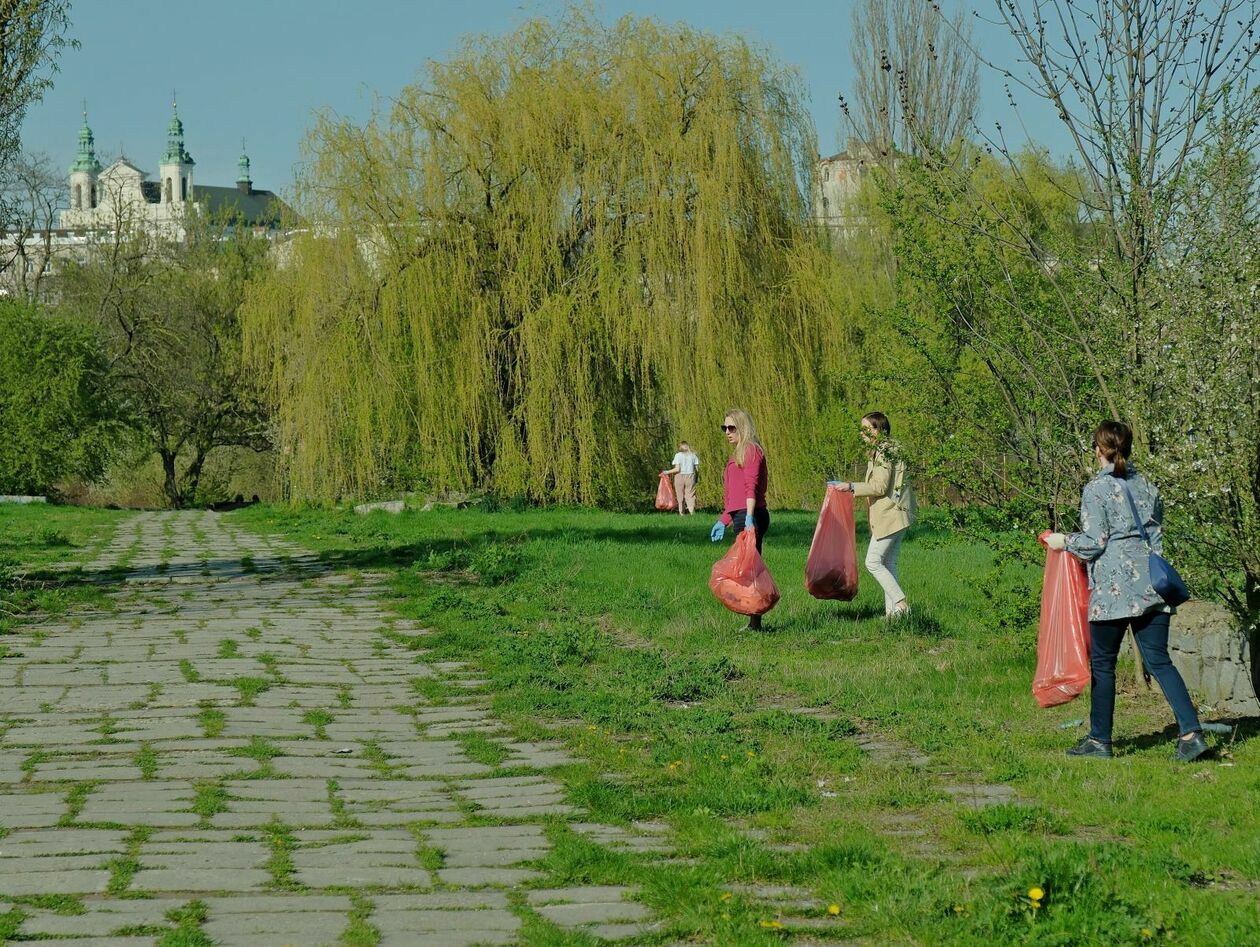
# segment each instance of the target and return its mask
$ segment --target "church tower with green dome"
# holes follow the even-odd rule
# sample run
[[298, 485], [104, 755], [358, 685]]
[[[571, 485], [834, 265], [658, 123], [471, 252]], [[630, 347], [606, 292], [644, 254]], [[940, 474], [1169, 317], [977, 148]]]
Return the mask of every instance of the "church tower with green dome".
[[76, 210], [89, 210], [97, 207], [97, 177], [102, 168], [96, 157], [93, 131], [89, 128], [85, 106], [83, 117], [83, 123], [78, 135], [78, 152], [75, 160], [70, 169], [71, 207]]
[[238, 176], [236, 183], [238, 190], [243, 194], [248, 195], [252, 193], [252, 182], [250, 174], [250, 160], [245, 150], [245, 144], [242, 139], [242, 153], [238, 160]]
[[275, 192], [255, 187], [251, 173], [251, 163], [243, 140], [234, 187], [200, 183], [194, 190], [193, 173], [196, 164], [185, 143], [185, 128], [173, 100], [165, 149], [161, 153], [156, 180], [122, 154], [103, 169], [96, 157], [94, 133], [88, 125], [85, 106], [77, 156], [70, 168], [71, 197], [59, 215], [60, 229], [77, 232], [140, 229], [173, 240], [184, 240], [189, 230], [190, 214], [231, 216], [259, 233], [277, 233], [290, 210]]
[[192, 174], [195, 163], [185, 146], [183, 125], [178, 115], [177, 104], [173, 99], [172, 104], [172, 115], [168, 128], [168, 143], [159, 165], [159, 177], [161, 192], [161, 204], [183, 203], [193, 198], [193, 187]]

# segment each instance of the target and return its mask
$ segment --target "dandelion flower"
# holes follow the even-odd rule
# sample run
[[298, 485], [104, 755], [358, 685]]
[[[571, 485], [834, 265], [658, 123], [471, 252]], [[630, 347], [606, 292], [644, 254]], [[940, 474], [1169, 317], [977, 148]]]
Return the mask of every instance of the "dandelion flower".
[[1140, 930], [1140, 934], [1143, 940], [1148, 940], [1154, 937], [1154, 932], [1149, 928], [1144, 927]]
[[782, 929], [783, 926], [781, 922], [777, 920], [763, 920], [765, 919], [759, 921], [759, 925], [763, 928], [768, 929]]
[[747, 751], [747, 757], [751, 759], [755, 757], [755, 752], [750, 750], [751, 751]]
[[827, 909], [827, 913], [832, 916], [836, 916], [840, 914], [840, 909], [839, 905], [834, 903], [829, 905]]
[[963, 914], [965, 911], [965, 906], [962, 904], [955, 904], [953, 910], [956, 914]]
[[732, 896], [731, 892], [727, 891], [722, 893], [719, 900], [725, 902], [731, 900]]
[[721, 754], [720, 759], [722, 761], [727, 761], [729, 758], [727, 754]]
[[1036, 901], [1040, 901], [1044, 899], [1044, 892], [1042, 888], [1035, 885], [1028, 890], [1028, 896], [1030, 900]]

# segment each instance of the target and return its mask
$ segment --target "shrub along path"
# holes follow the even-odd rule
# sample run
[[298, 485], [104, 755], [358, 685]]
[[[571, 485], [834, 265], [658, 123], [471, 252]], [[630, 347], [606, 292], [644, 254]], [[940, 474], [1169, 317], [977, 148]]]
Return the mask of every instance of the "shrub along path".
[[374, 579], [337, 574], [286, 542], [259, 538], [208, 513], [142, 514], [125, 523], [92, 569], [122, 569], [127, 587], [113, 597], [115, 606], [19, 635], [0, 670], [0, 939], [74, 935], [76, 945], [389, 943], [451, 945], [561, 940], [578, 924], [605, 936], [648, 935], [651, 914], [625, 885], [547, 885], [542, 867], [553, 850], [553, 825], [617, 851], [659, 847], [659, 827], [591, 825], [546, 771], [570, 759], [556, 743], [513, 740], [489, 714], [475, 675], [459, 662], [433, 662], [381, 633], [414, 636], [422, 631], [383, 612]]

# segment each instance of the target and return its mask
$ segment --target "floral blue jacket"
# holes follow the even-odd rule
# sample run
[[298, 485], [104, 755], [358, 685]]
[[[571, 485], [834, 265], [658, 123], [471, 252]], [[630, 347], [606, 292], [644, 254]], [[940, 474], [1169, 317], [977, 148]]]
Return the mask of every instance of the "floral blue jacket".
[[[1105, 621], [1136, 617], [1150, 612], [1171, 610], [1153, 588], [1149, 571], [1148, 550], [1134, 521], [1130, 507], [1118, 480], [1113, 475], [1113, 465], [1107, 465], [1083, 488], [1081, 518], [1082, 531], [1067, 535], [1067, 550], [1087, 563], [1090, 584], [1089, 621]], [[1150, 539], [1152, 551], [1162, 555], [1162, 527], [1163, 505], [1157, 488], [1130, 464], [1127, 482]]]

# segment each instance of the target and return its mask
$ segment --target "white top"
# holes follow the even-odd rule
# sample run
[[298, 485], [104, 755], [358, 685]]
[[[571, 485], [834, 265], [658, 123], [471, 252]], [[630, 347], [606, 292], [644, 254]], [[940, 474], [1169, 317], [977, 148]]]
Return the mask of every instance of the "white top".
[[675, 453], [671, 463], [671, 467], [677, 467], [679, 472], [684, 475], [691, 475], [695, 473], [699, 465], [699, 458], [693, 451]]

